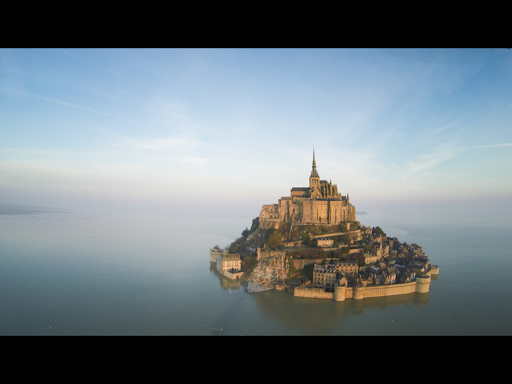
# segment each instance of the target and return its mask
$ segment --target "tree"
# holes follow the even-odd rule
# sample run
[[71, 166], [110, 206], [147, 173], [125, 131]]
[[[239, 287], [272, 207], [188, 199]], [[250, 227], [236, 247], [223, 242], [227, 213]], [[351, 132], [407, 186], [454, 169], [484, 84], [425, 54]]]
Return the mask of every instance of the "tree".
[[294, 277], [297, 273], [298, 271], [296, 270], [292, 259], [291, 259], [287, 262], [289, 262], [288, 277], [289, 278], [290, 278]]
[[241, 233], [242, 237], [247, 238], [250, 233], [249, 229], [247, 228], [245, 228], [242, 233], [242, 235]]
[[252, 222], [250, 232], [252, 232], [257, 231], [255, 230], [259, 228], [259, 217], [257, 217], [252, 220]]
[[383, 230], [378, 226], [376, 227], [375, 228], [375, 233], [379, 236], [385, 236], [385, 234]]
[[305, 233], [302, 233], [301, 238], [302, 241], [305, 246], [309, 246], [310, 247], [314, 246], [314, 240], [311, 239], [311, 235], [307, 232], [303, 232]]
[[252, 256], [247, 256], [243, 259], [242, 264], [242, 270], [244, 274], [246, 278], [254, 269], [257, 264], [256, 256], [250, 255]]
[[269, 236], [267, 240], [267, 244], [271, 249], [275, 249], [280, 247], [282, 245], [282, 241], [280, 233], [277, 231], [273, 231]]

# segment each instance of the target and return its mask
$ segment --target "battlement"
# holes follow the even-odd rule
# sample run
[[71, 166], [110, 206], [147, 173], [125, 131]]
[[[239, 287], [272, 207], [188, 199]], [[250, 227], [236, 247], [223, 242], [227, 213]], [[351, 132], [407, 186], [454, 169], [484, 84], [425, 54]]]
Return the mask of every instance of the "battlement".
[[409, 283], [385, 285], [358, 287], [354, 287], [338, 286], [334, 288], [334, 292], [327, 291], [321, 288], [303, 286], [294, 288], [294, 296], [306, 298], [327, 299], [338, 301], [344, 301], [347, 299], [361, 300], [367, 298], [383, 297], [416, 293], [421, 294], [430, 292], [430, 277], [419, 277], [417, 280]]

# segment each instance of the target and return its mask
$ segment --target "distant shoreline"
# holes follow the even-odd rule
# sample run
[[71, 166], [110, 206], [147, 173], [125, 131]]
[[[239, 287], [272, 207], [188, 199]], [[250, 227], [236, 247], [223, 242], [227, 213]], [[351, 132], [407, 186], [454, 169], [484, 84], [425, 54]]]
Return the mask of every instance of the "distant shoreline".
[[37, 206], [17, 204], [0, 204], [0, 215], [29, 215], [33, 214], [56, 213], [66, 213], [66, 211], [61, 209], [52, 208]]

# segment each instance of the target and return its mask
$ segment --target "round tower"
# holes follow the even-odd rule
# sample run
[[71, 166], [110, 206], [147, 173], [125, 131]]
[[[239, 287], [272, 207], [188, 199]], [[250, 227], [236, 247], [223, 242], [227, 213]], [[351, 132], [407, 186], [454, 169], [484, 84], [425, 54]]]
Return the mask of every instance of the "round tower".
[[353, 291], [353, 299], [356, 300], [360, 300], [365, 298], [364, 291], [364, 287], [360, 286], [354, 286]]
[[416, 276], [416, 293], [428, 293], [430, 289], [431, 278], [427, 275], [419, 275], [421, 276]]
[[335, 287], [334, 296], [334, 300], [337, 301], [345, 301], [346, 297], [346, 287], [344, 286], [337, 286]]

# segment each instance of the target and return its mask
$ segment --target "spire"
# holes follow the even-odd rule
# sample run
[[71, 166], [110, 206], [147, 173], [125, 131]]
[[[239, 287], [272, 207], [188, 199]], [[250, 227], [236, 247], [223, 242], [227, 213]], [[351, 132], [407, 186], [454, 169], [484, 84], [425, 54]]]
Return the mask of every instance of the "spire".
[[314, 148], [313, 149], [313, 156], [312, 169], [310, 177], [315, 177], [319, 178], [319, 176], [317, 172], [316, 167], [315, 155]]

